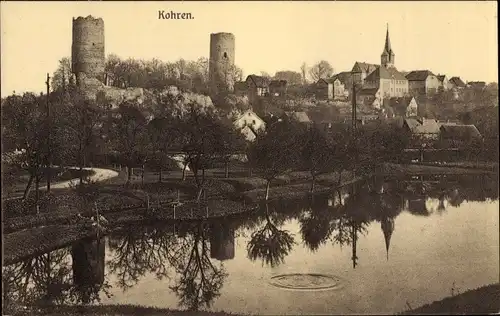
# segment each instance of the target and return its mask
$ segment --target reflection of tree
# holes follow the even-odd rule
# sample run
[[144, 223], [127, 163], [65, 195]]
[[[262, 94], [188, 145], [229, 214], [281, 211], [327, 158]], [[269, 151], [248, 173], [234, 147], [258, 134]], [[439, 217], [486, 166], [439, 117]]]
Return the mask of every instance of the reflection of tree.
[[263, 263], [267, 264], [274, 267], [284, 262], [284, 258], [289, 254], [295, 242], [292, 234], [285, 230], [280, 230], [272, 221], [269, 214], [268, 204], [266, 204], [265, 225], [260, 229], [253, 233], [247, 247], [248, 258], [252, 260], [261, 259]]
[[338, 215], [334, 222], [335, 224], [335, 230], [330, 239], [335, 243], [341, 246], [350, 245], [352, 250], [352, 255], [353, 269], [357, 266], [358, 261], [357, 250], [357, 245], [359, 234], [366, 234], [368, 225], [371, 220], [370, 216], [373, 212], [374, 196], [376, 197], [377, 195], [368, 194], [367, 189], [363, 187], [358, 189], [357, 194], [351, 194], [345, 200], [338, 210]]
[[111, 249], [114, 250], [114, 256], [108, 264], [111, 273], [116, 275], [118, 279], [118, 285], [124, 290], [131, 288], [148, 272], [155, 273], [159, 280], [167, 276], [167, 263], [170, 255], [169, 250], [170, 246], [174, 241], [172, 234], [168, 234], [160, 227], [152, 227], [149, 229], [140, 225], [133, 225], [111, 235], [109, 244]]
[[303, 241], [310, 250], [315, 251], [323, 244], [327, 241], [333, 231], [334, 227], [332, 224], [331, 212], [327, 207], [327, 199], [312, 196], [308, 203], [309, 205], [304, 209], [299, 217], [299, 221], [301, 225], [300, 229]]
[[[72, 265], [83, 265], [84, 263], [70, 259], [70, 250], [66, 248], [53, 251], [3, 268], [3, 300], [5, 311], [10, 311], [21, 305], [30, 306], [42, 304], [45, 305], [58, 304], [76, 304], [96, 302], [100, 300], [100, 291], [109, 296], [108, 290], [109, 286], [106, 280], [101, 280], [101, 282], [92, 282], [84, 286], [75, 283], [72, 278]], [[83, 266], [88, 270], [90, 267]]]
[[220, 291], [227, 274], [222, 267], [215, 266], [210, 259], [209, 254], [209, 249], [207, 237], [207, 230], [202, 223], [196, 223], [191, 226], [190, 233], [184, 238], [183, 242], [177, 245], [177, 250], [183, 254], [171, 262], [176, 271], [180, 276], [175, 285], [170, 288], [179, 296], [181, 305], [191, 310], [197, 310], [203, 305], [210, 307], [214, 299], [220, 296]]

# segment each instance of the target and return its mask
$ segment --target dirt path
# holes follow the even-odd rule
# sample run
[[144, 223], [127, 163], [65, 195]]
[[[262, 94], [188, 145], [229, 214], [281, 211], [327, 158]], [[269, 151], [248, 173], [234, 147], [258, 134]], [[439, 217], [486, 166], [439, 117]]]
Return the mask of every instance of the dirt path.
[[[98, 182], [107, 180], [118, 176], [119, 173], [113, 170], [108, 169], [96, 168], [82, 168], [85, 170], [93, 170], [95, 173], [91, 176], [88, 178], [92, 181], [98, 181]], [[72, 184], [74, 184], [78, 183], [79, 179], [80, 178], [76, 178], [70, 180], [51, 184], [51, 188], [58, 189], [67, 188], [71, 187]], [[40, 188], [43, 190], [47, 189], [46, 188], [46, 186]], [[71, 167], [71, 169], [78, 169], [78, 167]]]

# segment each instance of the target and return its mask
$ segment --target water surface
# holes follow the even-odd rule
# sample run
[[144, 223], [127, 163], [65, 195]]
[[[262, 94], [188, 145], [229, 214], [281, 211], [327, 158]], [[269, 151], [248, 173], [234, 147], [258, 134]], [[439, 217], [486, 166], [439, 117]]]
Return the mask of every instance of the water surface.
[[[247, 314], [328, 314], [393, 313], [439, 300], [447, 296], [499, 281], [499, 239], [498, 192], [496, 179], [462, 177], [445, 182], [413, 180], [379, 181], [311, 198], [273, 202], [262, 206], [256, 214], [229, 219], [183, 223], [163, 223], [127, 226], [100, 241], [84, 240], [71, 247], [58, 250], [5, 268], [11, 276], [5, 296], [16, 302], [92, 303], [117, 304], [136, 304], [168, 308], [221, 310]], [[301, 290], [280, 287], [273, 283], [278, 278], [292, 288], [294, 281]], [[336, 283], [328, 289], [316, 290], [323, 283]], [[307, 278], [309, 274], [330, 277], [328, 282], [318, 277]]]

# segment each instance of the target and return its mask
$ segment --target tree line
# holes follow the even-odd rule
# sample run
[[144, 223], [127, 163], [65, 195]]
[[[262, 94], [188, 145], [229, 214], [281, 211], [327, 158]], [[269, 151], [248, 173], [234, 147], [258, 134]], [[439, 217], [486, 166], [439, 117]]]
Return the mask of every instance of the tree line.
[[[159, 172], [161, 182], [161, 171], [171, 169], [173, 153], [183, 154], [184, 169], [189, 166], [201, 196], [205, 182], [205, 170], [223, 162], [226, 167], [234, 153], [246, 153], [250, 170], [256, 170], [266, 178], [269, 188], [271, 181], [279, 175], [291, 170], [309, 170], [313, 179], [312, 190], [316, 176], [321, 173], [353, 168], [350, 164], [355, 154], [369, 162], [366, 166], [372, 166], [378, 161], [387, 161], [388, 157], [397, 157], [404, 147], [403, 133], [390, 126], [373, 130], [359, 130], [355, 138], [349, 129], [339, 129], [329, 133], [317, 125], [305, 125], [287, 118], [277, 124], [270, 124], [265, 133], [258, 133], [256, 142], [248, 143], [233, 125], [233, 120], [216, 106], [203, 106], [192, 100], [184, 100], [183, 94], [157, 92], [156, 111], [151, 111], [133, 101], [125, 101], [114, 108], [101, 99], [88, 100], [76, 89], [65, 92], [61, 91], [50, 93], [49, 100], [52, 116], [47, 116], [47, 96], [28, 93], [10, 96], [4, 99], [2, 121], [4, 146], [3, 153], [10, 165], [26, 171], [30, 178], [23, 196], [27, 197], [34, 182], [38, 193], [39, 181], [47, 171], [48, 164], [64, 166], [77, 166], [82, 170], [87, 166], [119, 164], [128, 168], [128, 184], [131, 180], [131, 168], [138, 167]], [[48, 161], [49, 152], [53, 161]], [[79, 182], [85, 182], [82, 175]]]
[[[202, 94], [208, 94], [209, 72], [209, 59], [201, 57], [196, 60], [190, 60], [180, 59], [174, 62], [164, 62], [155, 58], [149, 60], [129, 58], [123, 59], [116, 55], [111, 54], [106, 58], [105, 69], [105, 77], [101, 79], [106, 81], [108, 85], [120, 88], [138, 87], [148, 89], [156, 89], [165, 87], [170, 85], [174, 85], [184, 90], [188, 90]], [[71, 62], [70, 58], [66, 57], [60, 60], [57, 69], [53, 74], [51, 84], [54, 90], [57, 90], [74, 84], [74, 76], [71, 69]], [[234, 66], [228, 70], [230, 75], [237, 81], [243, 80], [243, 70], [237, 66]]]

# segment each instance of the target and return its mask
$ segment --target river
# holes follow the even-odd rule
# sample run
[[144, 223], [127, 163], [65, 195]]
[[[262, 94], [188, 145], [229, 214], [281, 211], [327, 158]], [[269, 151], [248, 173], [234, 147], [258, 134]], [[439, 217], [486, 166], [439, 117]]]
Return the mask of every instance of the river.
[[177, 223], [173, 222], [126, 226], [101, 240], [83, 240], [68, 247], [4, 268], [4, 300], [29, 305], [41, 301], [59, 304], [89, 303], [94, 304], [133, 304], [169, 308], [223, 311], [244, 314], [351, 314], [396, 313], [441, 299], [445, 297], [499, 281], [499, 223], [498, 184], [496, 179], [457, 177], [446, 181], [392, 180], [380, 181], [369, 185], [344, 187], [341, 191], [301, 199], [276, 201], [262, 205], [257, 213], [224, 219]]

